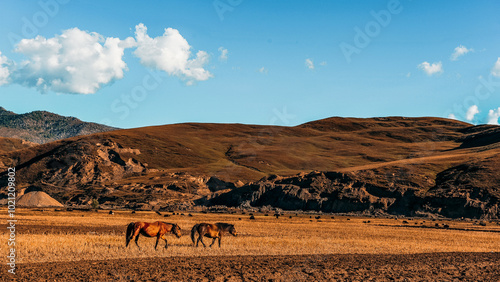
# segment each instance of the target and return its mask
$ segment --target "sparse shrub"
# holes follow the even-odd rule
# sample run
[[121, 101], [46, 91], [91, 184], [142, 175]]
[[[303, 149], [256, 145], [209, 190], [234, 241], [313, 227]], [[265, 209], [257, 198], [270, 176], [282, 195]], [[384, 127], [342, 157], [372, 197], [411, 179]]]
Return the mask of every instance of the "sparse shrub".
[[99, 203], [97, 199], [92, 199], [91, 205], [92, 209], [98, 209], [99, 207]]

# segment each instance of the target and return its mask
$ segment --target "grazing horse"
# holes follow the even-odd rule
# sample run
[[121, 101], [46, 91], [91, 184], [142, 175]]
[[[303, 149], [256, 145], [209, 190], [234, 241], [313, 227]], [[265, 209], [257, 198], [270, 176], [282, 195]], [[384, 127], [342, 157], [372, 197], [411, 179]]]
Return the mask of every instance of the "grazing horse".
[[198, 233], [198, 238], [196, 242], [196, 247], [198, 247], [198, 243], [201, 241], [204, 247], [206, 247], [202, 239], [203, 236], [214, 239], [210, 245], [211, 248], [217, 238], [218, 240], [219, 247], [221, 247], [221, 239], [224, 234], [228, 233], [234, 236], [237, 236], [237, 233], [234, 227], [234, 225], [225, 223], [217, 223], [213, 224], [205, 223], [201, 223], [193, 226], [191, 233], [191, 239], [194, 245], [195, 243], [195, 233]]
[[166, 244], [164, 249], [168, 249], [168, 243], [166, 237], [166, 233], [170, 232], [175, 235], [179, 238], [181, 237], [181, 228], [176, 224], [162, 222], [158, 221], [153, 223], [141, 222], [133, 222], [128, 225], [126, 233], [126, 246], [127, 248], [131, 240], [135, 238], [135, 242], [139, 249], [138, 240], [139, 236], [142, 235], [146, 237], [156, 237], [155, 251], [156, 249], [160, 238], [164, 240]]

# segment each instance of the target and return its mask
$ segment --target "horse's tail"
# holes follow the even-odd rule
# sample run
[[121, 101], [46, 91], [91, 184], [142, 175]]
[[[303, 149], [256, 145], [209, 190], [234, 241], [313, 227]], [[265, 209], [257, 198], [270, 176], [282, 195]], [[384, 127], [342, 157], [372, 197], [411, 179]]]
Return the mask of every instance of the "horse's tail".
[[194, 245], [195, 243], [195, 233], [199, 224], [195, 224], [197, 225], [194, 225], [191, 231], [191, 239]]
[[132, 222], [128, 225], [126, 233], [126, 246], [127, 248], [129, 244], [134, 232], [135, 227], [135, 223], [133, 222]]

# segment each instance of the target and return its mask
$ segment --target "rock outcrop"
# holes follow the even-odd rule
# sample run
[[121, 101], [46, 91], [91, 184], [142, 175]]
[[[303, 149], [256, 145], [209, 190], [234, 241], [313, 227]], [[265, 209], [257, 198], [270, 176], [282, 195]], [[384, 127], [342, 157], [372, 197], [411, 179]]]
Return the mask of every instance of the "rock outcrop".
[[[376, 186], [362, 179], [357, 179], [357, 175], [332, 172], [312, 172], [308, 174], [301, 174], [291, 177], [282, 177], [272, 176], [216, 196], [202, 199], [198, 203], [210, 206], [224, 205], [234, 207], [259, 207], [270, 206], [285, 210], [305, 210], [335, 213], [342, 213], [355, 212], [367, 214], [391, 214], [413, 216], [419, 216], [433, 214], [454, 218], [462, 217], [475, 218], [500, 218], [500, 198], [498, 194], [486, 189], [462, 189], [470, 182], [466, 179], [462, 185], [450, 190], [450, 172], [444, 172], [443, 175], [439, 175], [435, 186], [426, 193], [422, 193], [419, 189], [413, 188]], [[496, 185], [500, 184], [500, 179], [495, 180]], [[457, 177], [456, 173], [451, 175]]]

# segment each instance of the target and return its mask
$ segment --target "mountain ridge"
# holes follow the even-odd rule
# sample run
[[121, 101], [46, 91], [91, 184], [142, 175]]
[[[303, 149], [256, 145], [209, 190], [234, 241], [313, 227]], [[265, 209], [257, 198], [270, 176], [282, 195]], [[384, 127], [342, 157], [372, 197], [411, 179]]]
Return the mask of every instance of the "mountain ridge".
[[495, 171], [500, 162], [500, 140], [496, 139], [500, 127], [476, 126], [453, 120], [429, 117], [417, 118], [395, 117], [359, 119], [335, 117], [291, 127], [235, 124], [188, 123], [118, 130], [68, 138], [12, 152], [0, 154], [0, 162], [7, 166], [17, 166], [20, 184], [38, 186], [57, 200], [68, 205], [88, 205], [93, 198], [105, 206], [139, 209], [162, 209], [217, 206], [222, 205], [251, 209], [269, 206], [278, 209], [302, 209], [329, 212], [358, 212], [375, 214], [434, 215], [453, 217], [500, 218], [498, 185], [500, 180]]
[[40, 144], [80, 135], [85, 135], [100, 132], [116, 130], [117, 128], [90, 122], [84, 122], [74, 117], [66, 117], [46, 111], [35, 111], [23, 114], [17, 114], [0, 107], [0, 137], [16, 138]]

